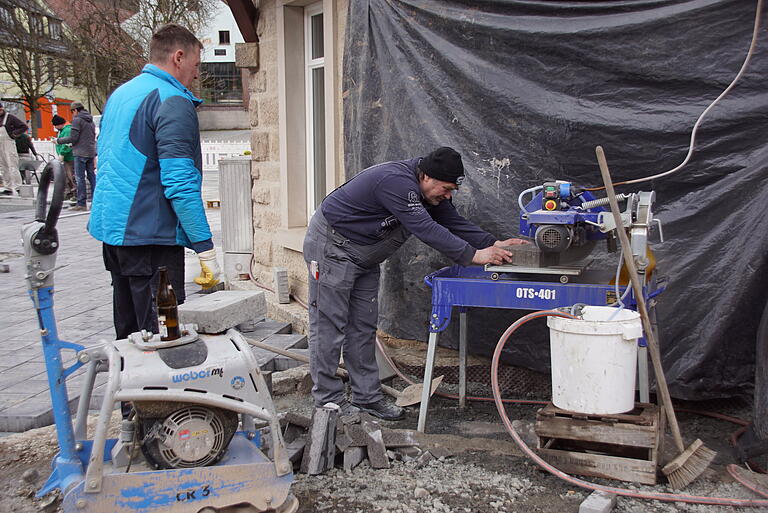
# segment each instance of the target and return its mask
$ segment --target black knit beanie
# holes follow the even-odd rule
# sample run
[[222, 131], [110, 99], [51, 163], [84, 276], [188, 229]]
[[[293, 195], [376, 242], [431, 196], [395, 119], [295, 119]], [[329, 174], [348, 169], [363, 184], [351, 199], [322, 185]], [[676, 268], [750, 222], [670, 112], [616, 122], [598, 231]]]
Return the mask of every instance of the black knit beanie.
[[66, 124], [67, 121], [62, 117], [58, 115], [54, 115], [52, 118], [52, 125], [57, 126], [55, 125]]
[[460, 184], [464, 176], [464, 167], [462, 162], [461, 155], [450, 147], [440, 147], [422, 159], [419, 165], [420, 170], [428, 176], [441, 181]]

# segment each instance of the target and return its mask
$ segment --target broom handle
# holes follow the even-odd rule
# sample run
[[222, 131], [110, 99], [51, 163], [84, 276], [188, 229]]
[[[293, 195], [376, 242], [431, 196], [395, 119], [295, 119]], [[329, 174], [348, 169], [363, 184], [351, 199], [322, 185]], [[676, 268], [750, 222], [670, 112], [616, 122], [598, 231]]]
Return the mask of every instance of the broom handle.
[[[244, 336], [242, 337], [252, 346], [278, 354], [304, 363], [309, 364], [310, 362], [309, 358], [305, 355], [286, 350], [268, 345]], [[395, 398], [399, 398], [402, 394], [397, 390], [382, 383], [381, 387], [383, 391]], [[340, 363], [336, 373], [340, 378], [347, 378], [348, 374], [342, 362]]]
[[646, 339], [657, 380], [658, 390], [661, 394], [663, 404], [678, 451], [683, 452], [685, 448], [672, 404], [662, 365], [660, 351], [650, 320], [646, 306], [645, 299], [632, 254], [630, 242], [622, 223], [618, 204], [609, 171], [606, 158], [602, 146], [596, 146], [596, 153], [602, 177], [615, 223], [617, 232], [623, 249], [623, 257], [631, 282], [634, 294], [642, 321]]

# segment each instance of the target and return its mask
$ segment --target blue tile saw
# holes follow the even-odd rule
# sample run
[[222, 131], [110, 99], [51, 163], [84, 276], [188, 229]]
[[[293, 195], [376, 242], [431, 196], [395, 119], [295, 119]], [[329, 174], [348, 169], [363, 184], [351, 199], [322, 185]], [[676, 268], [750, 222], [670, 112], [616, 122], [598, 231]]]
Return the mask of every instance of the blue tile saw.
[[[106, 342], [89, 348], [59, 339], [53, 309], [53, 279], [59, 245], [56, 226], [63, 202], [65, 178], [60, 162], [53, 160], [44, 167], [37, 196], [36, 221], [23, 225], [22, 232], [30, 296], [37, 312], [60, 452], [53, 458], [51, 475], [37, 496], [61, 489], [64, 513], [148, 512], [262, 512], [295, 513], [299, 503], [290, 491], [293, 474], [270, 392], [246, 341], [235, 329], [219, 335], [196, 334], [192, 326], [183, 326], [181, 339], [162, 342], [157, 334], [133, 333], [128, 339]], [[93, 438], [87, 439], [87, 413], [98, 372], [108, 375]], [[76, 417], [73, 423], [66, 386], [67, 379], [82, 366], [85, 370]], [[107, 439], [107, 432], [114, 408], [122, 401], [134, 405], [130, 415], [122, 421], [119, 439]], [[70, 367], [64, 367], [62, 351], [75, 351], [77, 360]], [[46, 206], [49, 184], [54, 183], [51, 204]], [[261, 451], [268, 445], [271, 459]]]

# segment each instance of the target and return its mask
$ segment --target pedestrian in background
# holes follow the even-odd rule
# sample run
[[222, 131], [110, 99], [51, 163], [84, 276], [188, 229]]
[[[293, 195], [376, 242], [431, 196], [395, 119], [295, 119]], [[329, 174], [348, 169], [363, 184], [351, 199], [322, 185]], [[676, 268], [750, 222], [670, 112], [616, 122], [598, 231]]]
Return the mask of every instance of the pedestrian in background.
[[19, 188], [21, 184], [21, 175], [19, 171], [19, 158], [15, 142], [16, 138], [27, 131], [28, 127], [25, 123], [5, 110], [5, 106], [0, 103], [0, 171], [2, 173], [5, 189], [3, 193], [12, 195], [13, 196], [18, 195]]
[[[71, 144], [56, 144], [55, 149], [57, 156], [62, 163], [65, 171], [66, 183], [65, 195], [67, 199], [72, 199], [76, 198], [76, 190], [74, 172], [74, 158]], [[62, 117], [58, 115], [54, 115], [52, 119], [52, 124], [57, 131], [59, 138], [68, 138], [71, 134], [71, 125]]]
[[184, 247], [192, 248], [200, 258], [201, 274], [194, 281], [205, 289], [217, 285], [220, 271], [201, 195], [202, 179], [202, 161], [199, 126], [196, 108], [201, 102], [189, 89], [198, 77], [202, 44], [188, 29], [175, 24], [161, 26], [153, 35], [150, 44], [150, 61], [138, 76], [117, 88], [106, 103], [100, 128], [99, 143], [99, 185], [95, 192], [88, 230], [93, 237], [103, 242], [103, 255], [106, 269], [111, 272], [113, 291], [113, 311], [116, 335], [119, 340], [139, 330], [158, 332], [157, 313], [153, 305], [158, 283], [157, 268], [165, 266], [179, 303], [184, 301]]
[[95, 168], [96, 146], [95, 127], [92, 116], [80, 102], [72, 102], [70, 108], [74, 116], [72, 122], [69, 136], [56, 138], [56, 144], [71, 144], [74, 158], [74, 169], [77, 191], [77, 205], [70, 210], [74, 211], [87, 211], [87, 197], [86, 176], [93, 195], [96, 184]]
[[[16, 149], [19, 157], [19, 171], [22, 177], [22, 181], [27, 184], [31, 183], [31, 175], [36, 171], [39, 166], [38, 154], [29, 135], [26, 132], [19, 135], [15, 140]], [[27, 125], [31, 124], [28, 120]]]

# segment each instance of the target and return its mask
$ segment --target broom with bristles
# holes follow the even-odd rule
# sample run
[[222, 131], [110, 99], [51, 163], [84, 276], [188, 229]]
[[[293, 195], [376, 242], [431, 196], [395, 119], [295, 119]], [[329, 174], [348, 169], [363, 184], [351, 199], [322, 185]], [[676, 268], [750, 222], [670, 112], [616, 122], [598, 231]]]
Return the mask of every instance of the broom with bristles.
[[662, 365], [659, 348], [649, 317], [642, 288], [633, 258], [629, 239], [623, 227], [618, 204], [602, 146], [596, 146], [596, 153], [609, 202], [623, 250], [624, 263], [630, 278], [646, 338], [657, 381], [657, 386], [676, 446], [679, 452], [678, 456], [662, 468], [662, 472], [666, 475], [672, 488], [681, 490], [698, 477], [710, 464], [717, 453], [704, 446], [702, 441], [698, 439], [686, 449], [684, 445], [672, 403]]

